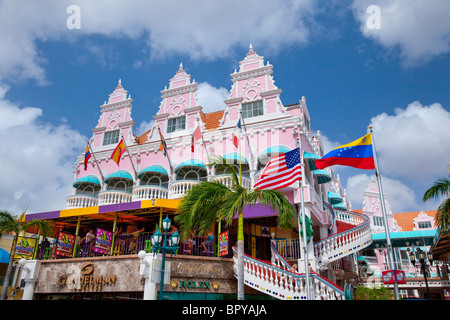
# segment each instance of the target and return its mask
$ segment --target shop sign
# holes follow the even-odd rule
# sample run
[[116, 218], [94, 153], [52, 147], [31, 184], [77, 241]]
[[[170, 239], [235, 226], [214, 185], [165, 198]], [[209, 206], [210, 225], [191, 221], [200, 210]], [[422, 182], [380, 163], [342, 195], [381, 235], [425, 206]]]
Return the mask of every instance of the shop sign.
[[228, 254], [228, 231], [225, 231], [219, 235], [219, 256], [224, 256]]
[[65, 274], [61, 274], [58, 279], [59, 286], [65, 286], [69, 289], [73, 290], [77, 292], [90, 292], [101, 291], [105, 286], [114, 285], [117, 280], [117, 276], [114, 274], [94, 275], [94, 265], [90, 262], [86, 262], [81, 265], [80, 271], [79, 275], [75, 274], [68, 276]]
[[383, 282], [385, 284], [392, 284], [396, 283], [401, 284], [406, 284], [405, 272], [401, 270], [397, 270], [393, 269], [395, 270], [390, 270], [384, 271], [382, 272]]
[[72, 254], [74, 246], [75, 240], [75, 236], [67, 233], [59, 232], [59, 234], [57, 240], [55, 252], [55, 255], [60, 256], [68, 257], [72, 257]]
[[94, 250], [94, 252], [104, 255], [109, 255], [111, 251], [112, 238], [113, 234], [112, 232], [98, 228], [97, 227], [96, 236], [96, 240]]
[[34, 250], [36, 245], [36, 238], [20, 237], [18, 237], [15, 249], [14, 256], [15, 259], [32, 259]]
[[211, 281], [213, 282], [207, 281], [198, 281], [184, 280], [180, 280], [179, 283], [175, 280], [171, 280], [171, 287], [174, 289], [179, 286], [180, 289], [184, 288], [189, 289], [202, 289], [209, 290], [211, 289], [218, 290], [220, 284], [216, 281]]

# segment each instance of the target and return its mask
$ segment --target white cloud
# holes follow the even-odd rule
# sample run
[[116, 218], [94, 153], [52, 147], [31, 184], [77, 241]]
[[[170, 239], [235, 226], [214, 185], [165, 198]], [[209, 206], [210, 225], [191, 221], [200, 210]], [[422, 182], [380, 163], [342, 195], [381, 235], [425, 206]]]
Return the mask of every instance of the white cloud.
[[[34, 79], [41, 83], [46, 83], [44, 64], [46, 58], [39, 50], [36, 42], [58, 40], [73, 41], [79, 37], [89, 35], [100, 35], [113, 38], [141, 39], [150, 49], [151, 58], [162, 58], [172, 54], [186, 54], [195, 59], [215, 59], [229, 56], [236, 46], [248, 46], [250, 42], [256, 47], [265, 47], [266, 52], [279, 51], [281, 47], [304, 43], [309, 40], [312, 17], [316, 9], [314, 0], [288, 0], [284, 1], [256, 0], [241, 1], [237, 0], [215, 1], [204, 0], [190, 1], [154, 1], [132, 0], [126, 2], [117, 0], [78, 1], [28, 0], [17, 1], [11, 0], [0, 1], [0, 81], [6, 79]], [[66, 20], [71, 16], [66, 11], [67, 7], [73, 4], [80, 6], [80, 30], [69, 30], [66, 25]], [[102, 55], [98, 59], [106, 59]]]
[[[446, 0], [420, 1], [414, 0], [354, 0], [351, 7], [356, 20], [360, 23], [360, 27], [362, 34], [366, 37], [374, 40], [389, 50], [394, 50], [398, 49], [404, 61], [405, 65], [414, 65], [423, 62], [450, 51], [450, 2]], [[371, 17], [372, 13], [367, 13], [367, 8], [372, 5], [379, 6], [380, 12], [380, 28], [368, 28], [366, 23]]]
[[198, 104], [203, 107], [203, 112], [207, 113], [225, 109], [225, 105], [224, 100], [228, 99], [229, 91], [223, 87], [219, 88], [214, 87], [207, 82], [203, 82], [198, 84], [197, 92], [196, 92]]
[[2, 153], [0, 159], [0, 201], [2, 210], [7, 210], [14, 214], [20, 214], [26, 207], [29, 213], [42, 211], [59, 210], [65, 207], [65, 198], [72, 194], [73, 170], [75, 159], [85, 150], [80, 150], [86, 141], [85, 137], [65, 124], [55, 125], [41, 123], [40, 118], [42, 114], [42, 109], [30, 107], [21, 107], [5, 99], [6, 87], [0, 87], [0, 141], [2, 141]]
[[429, 106], [423, 106], [420, 102], [416, 101], [408, 105], [406, 109], [396, 108], [394, 116], [383, 113], [371, 119], [379, 164], [381, 173], [387, 175], [427, 185], [433, 182], [435, 178], [445, 176], [447, 172], [447, 167], [450, 163], [450, 138], [450, 113], [437, 102]]
[[[382, 185], [384, 194], [386, 195], [387, 203], [390, 206], [393, 213], [409, 211], [413, 211], [421, 209], [416, 200], [414, 190], [413, 190], [402, 182], [398, 180], [382, 176]], [[367, 174], [360, 174], [349, 177], [347, 180], [347, 192], [348, 200], [350, 200], [354, 209], [362, 208], [363, 204], [363, 192], [372, 179], [376, 178]]]

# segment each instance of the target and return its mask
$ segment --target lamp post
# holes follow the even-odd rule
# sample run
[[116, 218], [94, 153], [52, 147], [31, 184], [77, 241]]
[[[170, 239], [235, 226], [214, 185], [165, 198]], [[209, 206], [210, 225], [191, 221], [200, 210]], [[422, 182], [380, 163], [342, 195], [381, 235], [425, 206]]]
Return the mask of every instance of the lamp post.
[[[427, 275], [429, 271], [431, 275], [430, 265], [431, 266], [432, 266], [433, 260], [433, 256], [429, 251], [428, 253], [424, 251], [419, 248], [417, 248], [415, 253], [412, 249], [409, 255], [410, 260], [414, 267], [416, 264], [416, 255], [421, 267], [421, 272], [424, 276], [426, 286], [427, 294], [427, 295], [428, 300], [430, 296], [428, 283], [427, 280]], [[429, 261], [429, 265], [427, 264], [427, 260]]]
[[152, 244], [152, 250], [154, 254], [159, 250], [161, 252], [162, 256], [161, 276], [160, 285], [159, 300], [162, 300], [163, 296], [164, 277], [165, 269], [165, 263], [166, 253], [176, 254], [178, 247], [180, 236], [176, 231], [173, 233], [169, 239], [167, 239], [167, 235], [171, 225], [171, 220], [167, 217], [162, 221], [162, 225], [164, 233], [164, 236], [158, 229], [151, 238]]

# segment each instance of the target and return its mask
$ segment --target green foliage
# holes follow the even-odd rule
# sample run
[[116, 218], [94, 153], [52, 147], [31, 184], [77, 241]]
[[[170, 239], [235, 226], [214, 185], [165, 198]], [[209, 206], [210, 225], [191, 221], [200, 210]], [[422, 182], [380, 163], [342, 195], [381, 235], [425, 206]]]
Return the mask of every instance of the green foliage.
[[383, 286], [370, 288], [363, 286], [357, 286], [355, 296], [357, 300], [394, 300], [394, 293], [389, 289]]
[[450, 231], [450, 197], [447, 196], [450, 194], [450, 173], [449, 177], [443, 178], [436, 181], [425, 193], [423, 197], [423, 201], [425, 202], [431, 199], [438, 199], [441, 197], [445, 198], [438, 208], [437, 213], [435, 217], [435, 221], [436, 225], [440, 226], [442, 232], [446, 232]]

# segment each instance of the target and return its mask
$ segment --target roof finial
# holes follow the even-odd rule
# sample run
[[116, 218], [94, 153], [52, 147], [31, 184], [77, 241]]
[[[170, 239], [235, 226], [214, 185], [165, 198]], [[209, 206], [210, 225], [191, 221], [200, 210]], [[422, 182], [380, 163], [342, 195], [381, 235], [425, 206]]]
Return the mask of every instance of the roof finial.
[[182, 61], [179, 66], [179, 70], [176, 72], [178, 73], [185, 71], [183, 70], [183, 66]]

